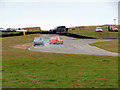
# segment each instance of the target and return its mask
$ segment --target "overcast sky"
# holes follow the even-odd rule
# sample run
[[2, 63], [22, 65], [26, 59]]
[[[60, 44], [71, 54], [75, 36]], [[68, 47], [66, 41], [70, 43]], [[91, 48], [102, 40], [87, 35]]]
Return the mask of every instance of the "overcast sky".
[[[26, 0], [0, 0], [0, 27], [6, 28], [13, 27], [17, 28], [18, 27], [40, 27], [44, 30], [48, 30], [55, 27], [56, 26], [64, 25], [68, 27], [76, 26], [89, 25], [97, 25], [110, 24], [114, 24], [114, 20], [112, 19], [118, 19], [118, 0], [77, 0], [48, 0]], [[118, 23], [118, 20], [115, 22]]]

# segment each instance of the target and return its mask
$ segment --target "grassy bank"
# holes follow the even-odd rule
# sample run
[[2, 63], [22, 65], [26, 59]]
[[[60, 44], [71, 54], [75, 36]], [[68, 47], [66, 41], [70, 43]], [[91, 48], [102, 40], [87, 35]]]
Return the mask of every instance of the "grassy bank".
[[20, 32], [0, 32], [0, 34], [5, 35], [16, 34], [20, 34]]
[[[103, 39], [114, 38], [118, 38], [118, 32], [108, 32], [108, 31], [107, 27], [103, 27], [102, 30], [103, 28], [103, 32], [95, 32], [95, 28], [98, 26], [94, 27], [90, 26], [92, 27], [87, 27], [83, 26], [85, 27], [74, 27], [73, 31], [72, 29], [69, 29], [69, 32], [72, 33], [81, 35], [85, 36], [92, 37], [99, 39]], [[75, 30], [74, 31], [74, 29], [75, 29]]]
[[3, 71], [2, 69], [3, 75], [3, 88], [114, 88], [118, 86], [118, 59], [117, 57], [109, 56], [86, 55], [65, 54], [49, 53], [37, 52], [19, 49], [11, 48], [11, 46], [18, 44], [28, 43], [33, 41], [34, 36], [39, 36], [39, 34], [33, 34], [31, 35], [22, 36], [14, 37], [9, 37], [2, 39], [2, 45], [3, 43], [2, 49], [3, 49], [2, 53], [3, 59], [2, 58], [2, 63]]

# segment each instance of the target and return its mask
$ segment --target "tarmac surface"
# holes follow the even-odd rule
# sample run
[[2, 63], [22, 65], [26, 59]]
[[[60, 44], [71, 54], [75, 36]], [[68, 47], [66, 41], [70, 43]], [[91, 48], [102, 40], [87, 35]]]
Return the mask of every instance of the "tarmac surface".
[[62, 36], [63, 38], [63, 43], [64, 41], [63, 45], [59, 44], [61, 45], [55, 45], [57, 44], [53, 45], [55, 44], [50, 45], [49, 42], [49, 36], [57, 36], [54, 34], [55, 35], [49, 34], [45, 34], [41, 36], [44, 38], [45, 42], [44, 41], [45, 45], [45, 46], [40, 45], [36, 46], [33, 45], [27, 49], [29, 50], [42, 52], [46, 52], [59, 53], [75, 54], [81, 54], [96, 55], [101, 55], [114, 56], [118, 56], [118, 53], [115, 53], [101, 49], [97, 47], [89, 45], [89, 44], [97, 42], [109, 41], [110, 40], [105, 40], [89, 39], [81, 39], [75, 40], [75, 38], [68, 37], [64, 36]]

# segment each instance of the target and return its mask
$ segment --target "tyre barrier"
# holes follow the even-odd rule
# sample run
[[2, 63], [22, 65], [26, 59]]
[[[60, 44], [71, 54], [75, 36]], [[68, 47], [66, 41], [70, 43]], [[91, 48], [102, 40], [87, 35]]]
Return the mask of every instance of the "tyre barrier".
[[[58, 35], [62, 35], [75, 38], [88, 39], [96, 39], [96, 38], [84, 36], [70, 33], [57, 33]], [[57, 34], [55, 32], [43, 31], [39, 32], [25, 32], [26, 36], [28, 34]], [[0, 37], [7, 37], [18, 36], [22, 36], [23, 34], [23, 32], [18, 33], [20, 34], [6, 34], [0, 35]]]
[[68, 33], [62, 33], [61, 35], [67, 36], [75, 38], [86, 39], [96, 39], [96, 38], [84, 36], [76, 34]]

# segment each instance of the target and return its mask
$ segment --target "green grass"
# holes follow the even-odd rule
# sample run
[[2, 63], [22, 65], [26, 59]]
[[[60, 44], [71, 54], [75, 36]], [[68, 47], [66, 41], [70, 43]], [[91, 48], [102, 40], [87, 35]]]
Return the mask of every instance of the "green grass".
[[113, 38], [118, 38], [118, 32], [108, 32], [107, 28], [102, 28], [103, 30], [103, 32], [95, 32], [95, 27], [75, 27], [75, 30], [69, 30], [70, 34], [71, 33], [77, 34], [85, 36], [92, 37], [99, 39]]
[[20, 32], [0, 32], [0, 34], [4, 35], [7, 34], [5, 35], [14, 34], [20, 34]]
[[101, 42], [97, 42], [89, 45], [100, 47], [98, 48], [101, 48], [107, 50], [107, 51], [116, 52], [118, 53], [118, 39], [114, 40], [114, 39], [110, 41]]
[[3, 71], [2, 69], [3, 77], [3, 88], [117, 88], [118, 86], [118, 57], [108, 56], [87, 55], [64, 54], [50, 53], [37, 52], [19, 49], [11, 48], [11, 46], [18, 44], [29, 43], [27, 42], [32, 42], [34, 37], [40, 35], [36, 34], [31, 35], [22, 36], [14, 37], [10, 37], [3, 39], [2, 43], [3, 43], [2, 59]]

